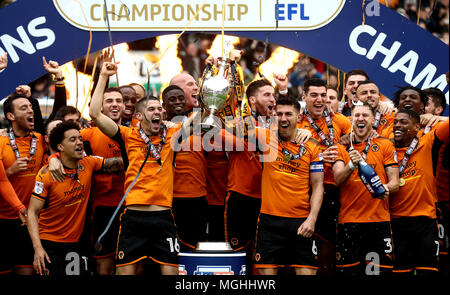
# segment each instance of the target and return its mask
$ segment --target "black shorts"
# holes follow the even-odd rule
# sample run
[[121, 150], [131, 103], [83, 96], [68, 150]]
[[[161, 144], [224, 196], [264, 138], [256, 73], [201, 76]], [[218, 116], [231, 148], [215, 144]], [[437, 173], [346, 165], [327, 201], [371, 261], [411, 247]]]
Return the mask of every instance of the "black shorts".
[[336, 266], [339, 272], [346, 274], [369, 275], [373, 275], [389, 273], [393, 270], [393, 245], [391, 227], [390, 222], [374, 222], [372, 223], [346, 223], [338, 225], [336, 252]]
[[98, 206], [93, 210], [92, 225], [92, 230], [93, 246], [92, 253], [94, 258], [103, 258], [115, 255], [117, 244], [117, 239], [119, 231], [120, 225], [120, 216], [123, 212], [124, 208], [120, 208], [117, 214], [113, 220], [111, 225], [109, 229], [106, 233], [102, 238], [99, 249], [96, 249], [95, 246], [100, 235], [103, 233], [107, 226], [117, 207]]
[[394, 272], [410, 272], [414, 270], [419, 270], [438, 271], [438, 257], [439, 253], [438, 230], [437, 220], [422, 216], [420, 217], [405, 217], [392, 219], [392, 229], [395, 247], [394, 254]]
[[146, 212], [148, 211], [139, 211], [126, 209], [120, 218], [120, 228], [116, 253], [116, 259], [117, 267], [123, 266], [135, 263], [143, 259], [149, 258], [158, 263], [177, 266], [179, 247], [173, 216], [170, 210]]
[[335, 245], [336, 241], [336, 237], [337, 223], [340, 204], [339, 202], [340, 188], [333, 185], [325, 184], [325, 188], [323, 200], [317, 219], [316, 226], [315, 225], [316, 231], [316, 237], [318, 237], [318, 243], [323, 242]]
[[449, 203], [450, 202], [447, 201], [443, 202], [439, 202], [438, 204], [437, 213], [437, 217], [439, 226], [439, 230], [438, 235], [440, 247], [440, 255], [448, 255], [449, 245], [449, 237], [448, 233], [449, 227]]
[[292, 218], [282, 217], [264, 214], [260, 214], [258, 225], [255, 256], [254, 258], [255, 268], [275, 268], [284, 266], [289, 267], [317, 269], [317, 250], [316, 243], [314, 238], [305, 238], [297, 234], [297, 230], [307, 218]]
[[46, 267], [49, 271], [49, 276], [81, 275], [89, 275], [88, 262], [87, 257], [81, 254], [81, 243], [66, 243], [54, 242], [46, 240], [41, 240], [42, 245], [44, 249], [48, 255], [50, 259], [51, 263], [45, 261]]
[[16, 267], [26, 267], [33, 268], [34, 251], [30, 237], [27, 230], [27, 226], [21, 226], [22, 222], [18, 219], [0, 219], [0, 232], [2, 236], [0, 244], [0, 274], [11, 272]]
[[182, 247], [182, 251], [186, 251], [194, 249], [198, 242], [206, 241], [207, 214], [208, 206], [206, 197], [197, 197], [195, 198], [173, 198], [172, 209], [179, 239]]
[[225, 239], [224, 226], [224, 206], [218, 205], [208, 205], [208, 224], [207, 235], [208, 241], [224, 241]]
[[225, 225], [226, 241], [230, 243], [232, 247], [235, 251], [239, 251], [249, 246], [255, 240], [256, 231], [261, 204], [261, 199], [251, 197], [240, 194], [236, 192], [230, 191], [227, 195], [225, 202]]

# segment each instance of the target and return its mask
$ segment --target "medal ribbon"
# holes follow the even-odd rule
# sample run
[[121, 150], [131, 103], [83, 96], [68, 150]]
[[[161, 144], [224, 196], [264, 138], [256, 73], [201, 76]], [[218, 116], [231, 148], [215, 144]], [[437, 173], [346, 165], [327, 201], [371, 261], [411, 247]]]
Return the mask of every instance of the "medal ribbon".
[[377, 129], [380, 123], [381, 117], [382, 116], [380, 112], [378, 110], [375, 115], [375, 120], [372, 127], [373, 127], [374, 130], [378, 130]]
[[417, 147], [419, 142], [419, 140], [417, 136], [416, 135], [405, 153], [404, 157], [400, 165], [399, 170], [399, 174], [402, 175], [405, 169], [410, 157], [413, 152]]
[[161, 141], [156, 149], [151, 140], [145, 133], [142, 129], [139, 129], [139, 133], [142, 139], [147, 146], [152, 155], [161, 167], [162, 163], [161, 162], [161, 152], [162, 148], [165, 143], [167, 132], [167, 130], [163, 125], [162, 130], [163, 132], [161, 136], [160, 135]]
[[311, 125], [315, 132], [317, 133], [321, 140], [323, 144], [324, 144], [328, 147], [332, 147], [334, 140], [334, 129], [332, 124], [332, 120], [327, 109], [324, 110], [323, 114], [325, 118], [327, 127], [329, 131], [329, 134], [330, 138], [328, 138], [325, 134], [318, 126], [315, 122], [314, 120], [309, 113], [307, 109], [305, 109], [305, 115], [308, 121]]
[[[9, 132], [9, 139], [11, 147], [15, 153], [16, 159], [19, 159], [20, 158], [20, 154], [18, 148], [15, 138], [14, 131], [13, 133], [12, 128]], [[30, 151], [30, 158], [32, 158], [36, 152], [37, 146], [37, 137], [32, 133], [31, 132]]]

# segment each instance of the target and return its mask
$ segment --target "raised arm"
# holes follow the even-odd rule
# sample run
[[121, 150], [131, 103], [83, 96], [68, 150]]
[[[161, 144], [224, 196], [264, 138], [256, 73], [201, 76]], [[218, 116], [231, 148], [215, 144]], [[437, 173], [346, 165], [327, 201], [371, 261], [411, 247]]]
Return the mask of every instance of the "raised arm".
[[103, 100], [104, 92], [107, 82], [109, 77], [115, 74], [117, 70], [117, 64], [110, 62], [105, 62], [102, 66], [98, 82], [95, 89], [94, 93], [92, 97], [89, 111], [89, 115], [102, 132], [109, 137], [116, 135], [119, 127], [113, 120], [105, 115], [101, 112]]
[[54, 102], [53, 106], [52, 111], [47, 120], [48, 121], [52, 121], [59, 109], [67, 105], [67, 99], [63, 73], [61, 68], [59, 66], [58, 62], [50, 60], [51, 61], [47, 62], [45, 57], [43, 57], [43, 66], [46, 71], [53, 76], [55, 83], [55, 93]]

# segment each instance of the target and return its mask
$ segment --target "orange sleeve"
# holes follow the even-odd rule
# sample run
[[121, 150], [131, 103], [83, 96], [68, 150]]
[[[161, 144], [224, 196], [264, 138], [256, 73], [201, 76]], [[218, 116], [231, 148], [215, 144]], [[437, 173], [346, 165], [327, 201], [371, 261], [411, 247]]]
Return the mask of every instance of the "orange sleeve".
[[341, 115], [343, 116], [339, 116], [341, 123], [341, 132], [342, 130], [341, 136], [344, 135], [349, 134], [352, 128], [352, 124], [349, 119], [348, 117]]
[[390, 166], [394, 166], [394, 167], [398, 166], [398, 161], [396, 151], [394, 144], [390, 141], [388, 140], [386, 140], [384, 141], [387, 147], [385, 150], [384, 159], [384, 165], [385, 167]]
[[446, 120], [446, 121], [439, 125], [436, 130], [435, 133], [437, 138], [442, 141], [444, 142], [448, 142], [449, 140], [449, 120]]
[[7, 177], [6, 174], [2, 161], [0, 161], [0, 194], [18, 213], [21, 209], [26, 208], [19, 199], [17, 195]]

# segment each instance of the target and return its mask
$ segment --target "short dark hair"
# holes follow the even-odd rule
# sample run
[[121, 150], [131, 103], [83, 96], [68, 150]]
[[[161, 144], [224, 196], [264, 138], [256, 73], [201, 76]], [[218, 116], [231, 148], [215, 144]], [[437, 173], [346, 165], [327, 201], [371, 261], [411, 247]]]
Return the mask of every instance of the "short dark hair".
[[142, 99], [136, 103], [136, 107], [135, 105], [136, 112], [140, 112], [141, 114], [145, 113], [145, 109], [148, 102], [149, 101], [152, 100], [160, 101], [157, 97], [149, 95], [148, 101], [147, 100], [146, 98]]
[[352, 112], [353, 114], [353, 110], [357, 107], [361, 106], [368, 107], [370, 110], [373, 116], [374, 114], [374, 117], [376, 112], [375, 110], [371, 105], [366, 102], [361, 102], [363, 103], [359, 103], [355, 105], [354, 104], [352, 108]]
[[44, 125], [44, 134], [46, 135], [47, 133], [49, 124], [55, 121], [61, 121], [60, 124], [62, 121], [59, 119], [54, 119], [50, 120], [47, 120]]
[[280, 96], [276, 103], [275, 110], [278, 106], [283, 105], [294, 106], [295, 110], [298, 112], [300, 112], [300, 105], [297, 99], [294, 98], [290, 96], [286, 96], [282, 95], [284, 96]]
[[80, 131], [80, 128], [78, 124], [72, 121], [63, 121], [55, 126], [51, 132], [50, 131], [49, 140], [50, 146], [53, 150], [58, 151], [58, 145], [63, 141], [65, 137], [64, 133], [69, 130], [74, 129]]
[[[24, 98], [28, 99], [24, 94], [20, 94], [14, 93], [10, 95], [9, 95], [3, 104], [3, 109], [5, 118], [7, 118], [7, 113], [12, 113], [13, 111], [13, 101], [20, 98]], [[8, 121], [10, 120], [8, 119], [7, 119]]]
[[364, 70], [360, 69], [355, 69], [348, 72], [345, 78], [344, 85], [346, 85], [348, 81], [348, 79], [352, 76], [360, 75], [365, 77], [367, 80], [371, 80], [370, 79], [368, 75]]
[[441, 106], [443, 109], [442, 113], [446, 109], [447, 103], [446, 105], [446, 100], [444, 92], [437, 88], [429, 88], [424, 90], [423, 89], [424, 94], [428, 97], [430, 97], [435, 105], [436, 106]]
[[427, 97], [424, 93], [420, 88], [409, 85], [406, 86], [401, 87], [397, 87], [400, 89], [394, 93], [394, 98], [393, 102], [395, 107], [398, 108], [399, 104], [400, 96], [405, 90], [413, 90], [417, 92], [419, 94], [421, 101], [425, 107], [427, 104]]
[[415, 124], [419, 124], [420, 122], [420, 115], [415, 112], [414, 110], [410, 109], [403, 109], [399, 111], [398, 111], [396, 115], [400, 114], [401, 113], [407, 114], [413, 121]]
[[339, 92], [337, 89], [337, 87], [330, 85], [328, 85], [326, 86], [327, 90], [332, 90], [337, 92], [338, 94]]
[[118, 87], [111, 87], [107, 88], [104, 92], [104, 94], [106, 93], [117, 92], [121, 93], [120, 88]]
[[184, 92], [182, 88], [176, 85], [170, 85], [166, 88], [165, 88], [161, 95], [163, 100], [167, 99], [166, 98], [167, 93], [172, 90], [178, 90], [182, 92], [184, 96]]
[[73, 106], [62, 106], [56, 113], [54, 119], [56, 120], [60, 120], [64, 121], [64, 117], [67, 115], [72, 114], [77, 114], [81, 119], [81, 114], [79, 110]]
[[309, 90], [310, 87], [325, 87], [327, 90], [327, 85], [325, 81], [321, 79], [315, 78], [311, 79], [306, 79], [303, 85], [303, 90], [304, 94], [307, 94]]
[[250, 98], [251, 96], [255, 96], [259, 88], [266, 86], [272, 86], [271, 82], [269, 80], [265, 79], [260, 79], [252, 82], [247, 86], [246, 93], [247, 98]]
[[377, 86], [378, 88], [378, 86], [374, 81], [370, 80], [366, 80], [361, 82], [360, 82], [357, 87], [356, 90], [357, 91], [360, 86], [364, 85], [373, 84]]

